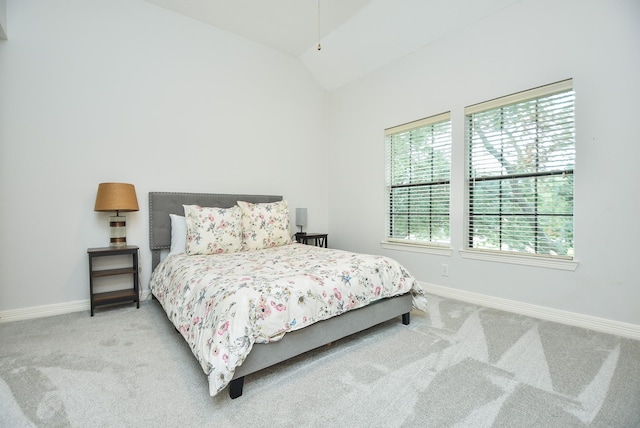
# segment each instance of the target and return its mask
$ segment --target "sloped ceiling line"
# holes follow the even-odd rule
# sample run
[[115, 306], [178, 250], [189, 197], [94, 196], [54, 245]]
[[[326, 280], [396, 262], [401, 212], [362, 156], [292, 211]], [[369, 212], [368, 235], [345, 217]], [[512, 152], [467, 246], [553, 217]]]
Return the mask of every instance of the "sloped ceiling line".
[[267, 46], [300, 59], [325, 89], [332, 90], [357, 79], [435, 41], [447, 34], [463, 28], [521, 0], [320, 0], [320, 34], [322, 49], [318, 51], [318, 0], [145, 0], [148, 2]]

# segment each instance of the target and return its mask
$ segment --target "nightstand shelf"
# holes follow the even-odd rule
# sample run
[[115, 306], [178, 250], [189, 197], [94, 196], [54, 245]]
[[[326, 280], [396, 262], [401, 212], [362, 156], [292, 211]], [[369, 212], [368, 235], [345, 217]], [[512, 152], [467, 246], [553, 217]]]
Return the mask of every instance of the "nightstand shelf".
[[[113, 247], [91, 248], [87, 250], [89, 261], [90, 291], [91, 311], [91, 316], [93, 316], [95, 307], [103, 305], [118, 303], [135, 302], [138, 309], [139, 307], [139, 293], [138, 252], [138, 246], [127, 246], [123, 247]], [[94, 292], [94, 279], [117, 275], [132, 275], [133, 284], [131, 288], [119, 290], [103, 292]], [[98, 270], [94, 268], [94, 259], [98, 257], [104, 257], [119, 256], [122, 255], [131, 255], [131, 264], [125, 267]]]
[[134, 274], [136, 270], [132, 267], [130, 268], [125, 268], [111, 269], [95, 271], [92, 272], [94, 278], [99, 277], [119, 275], [126, 274]]
[[93, 298], [94, 306], [106, 305], [107, 304], [125, 302], [133, 301], [137, 301], [137, 296], [134, 290], [117, 290], [115, 291], [99, 293], [95, 293]]

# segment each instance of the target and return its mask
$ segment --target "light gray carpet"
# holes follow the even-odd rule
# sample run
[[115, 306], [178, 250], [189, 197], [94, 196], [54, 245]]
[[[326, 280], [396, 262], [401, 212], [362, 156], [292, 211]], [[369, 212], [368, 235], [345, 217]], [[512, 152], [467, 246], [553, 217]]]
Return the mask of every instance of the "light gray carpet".
[[172, 427], [236, 426], [393, 427], [640, 427], [640, 342], [489, 309], [430, 295], [429, 314], [414, 312], [409, 327], [395, 320], [245, 378], [244, 396], [232, 401], [226, 392], [209, 398], [206, 378], [182, 338], [174, 330], [157, 302], [144, 302], [138, 311], [132, 305], [98, 309], [93, 319], [85, 312], [0, 325], [0, 427], [46, 426], [101, 427], [167, 426]]

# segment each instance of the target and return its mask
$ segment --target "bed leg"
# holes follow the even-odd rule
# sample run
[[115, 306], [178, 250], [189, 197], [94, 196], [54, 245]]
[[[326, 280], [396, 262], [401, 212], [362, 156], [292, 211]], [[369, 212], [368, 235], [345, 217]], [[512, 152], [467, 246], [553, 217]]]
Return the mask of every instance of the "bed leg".
[[408, 312], [404, 314], [402, 314], [402, 324], [405, 325], [409, 325], [410, 323], [410, 313]]
[[243, 389], [244, 377], [240, 377], [235, 379], [234, 379], [230, 382], [229, 387], [229, 394], [231, 399], [239, 398], [242, 394]]

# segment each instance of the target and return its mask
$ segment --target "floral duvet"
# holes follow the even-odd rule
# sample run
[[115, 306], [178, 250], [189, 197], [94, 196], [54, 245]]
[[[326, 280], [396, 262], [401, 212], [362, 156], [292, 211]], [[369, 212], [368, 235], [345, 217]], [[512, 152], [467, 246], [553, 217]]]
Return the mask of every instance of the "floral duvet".
[[413, 293], [414, 307], [425, 310], [426, 299], [417, 281], [396, 261], [383, 256], [365, 255], [295, 243], [263, 250], [200, 256], [178, 254], [169, 256], [154, 270], [150, 283], [151, 290], [163, 307], [169, 318], [184, 337], [209, 379], [210, 395], [216, 395], [231, 381], [236, 368], [240, 366], [251, 350], [254, 343], [265, 343], [281, 339], [285, 333], [366, 305], [372, 301], [409, 292]]

